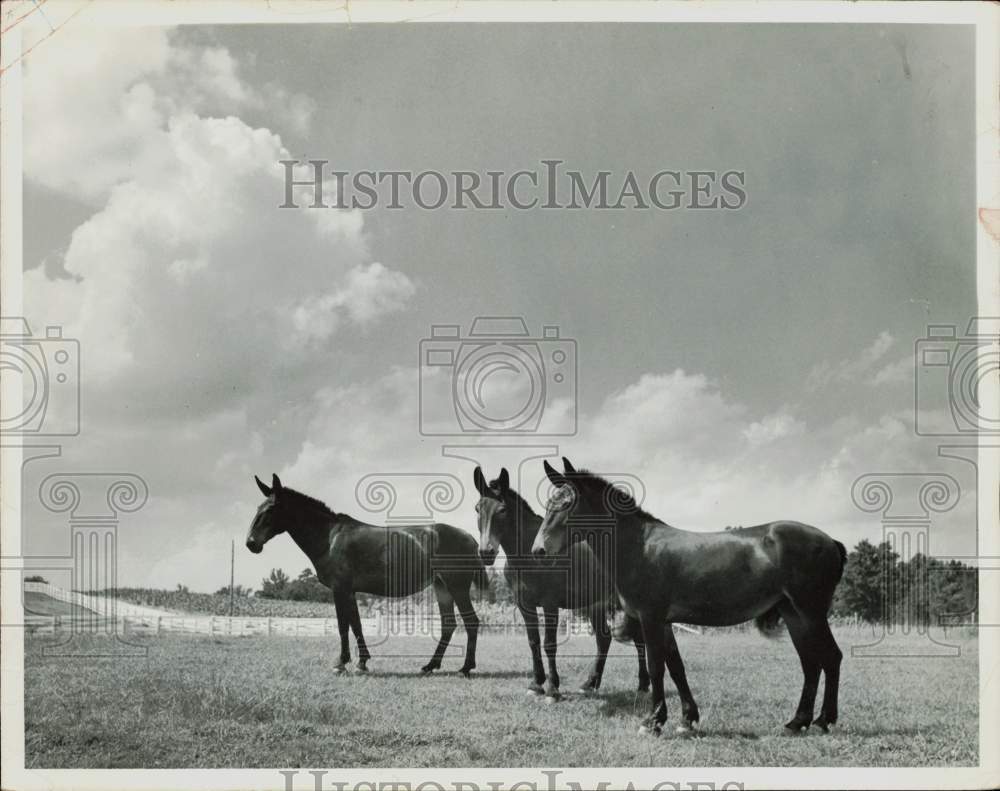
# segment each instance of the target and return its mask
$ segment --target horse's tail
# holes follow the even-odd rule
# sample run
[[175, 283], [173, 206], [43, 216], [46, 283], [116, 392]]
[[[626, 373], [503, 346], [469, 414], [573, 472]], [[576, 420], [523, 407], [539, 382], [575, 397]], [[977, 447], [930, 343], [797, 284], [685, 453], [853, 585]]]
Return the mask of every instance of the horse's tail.
[[843, 576], [844, 570], [845, 569], [848, 555], [847, 550], [844, 544], [838, 541], [835, 541], [840, 557], [840, 569], [835, 583], [839, 583]]
[[768, 610], [755, 618], [754, 619], [755, 626], [764, 637], [771, 638], [776, 638], [782, 631], [781, 627], [782, 621], [780, 613], [777, 604]]
[[[754, 619], [755, 625], [762, 635], [769, 638], [777, 637], [781, 632], [782, 619], [779, 610], [779, 606], [777, 604]], [[844, 544], [838, 541], [834, 541], [838, 551], [840, 563], [836, 578], [834, 582], [834, 587], [841, 580], [846, 565], [848, 553]]]

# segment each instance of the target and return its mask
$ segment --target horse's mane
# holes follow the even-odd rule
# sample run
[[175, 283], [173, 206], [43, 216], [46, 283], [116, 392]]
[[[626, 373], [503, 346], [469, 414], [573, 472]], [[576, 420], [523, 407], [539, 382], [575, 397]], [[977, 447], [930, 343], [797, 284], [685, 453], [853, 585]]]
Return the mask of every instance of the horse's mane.
[[[506, 493], [507, 496], [516, 507], [521, 510], [525, 510], [533, 516], [538, 516], [535, 512], [524, 498], [514, 489], [508, 486]], [[498, 478], [489, 482], [488, 486], [497, 499], [503, 499], [500, 490]]]
[[319, 499], [310, 496], [286, 486], [282, 488], [281, 493], [283, 498], [287, 498], [296, 507], [317, 510], [330, 517], [341, 521], [356, 521], [352, 517], [345, 513], [340, 513], [336, 512]]
[[612, 483], [605, 478], [586, 469], [579, 469], [572, 473], [563, 474], [566, 480], [580, 489], [582, 494], [588, 491], [600, 495], [605, 507], [622, 514], [630, 514], [642, 520], [660, 521], [636, 503], [632, 494], [620, 486]]

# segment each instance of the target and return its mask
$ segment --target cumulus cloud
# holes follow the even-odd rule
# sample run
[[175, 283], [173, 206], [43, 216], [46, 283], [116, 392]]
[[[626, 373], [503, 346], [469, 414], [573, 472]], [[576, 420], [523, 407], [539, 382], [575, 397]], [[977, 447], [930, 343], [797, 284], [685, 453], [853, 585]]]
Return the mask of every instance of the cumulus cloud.
[[[138, 472], [150, 482], [151, 498], [142, 513], [143, 531], [123, 552], [136, 559], [156, 545], [149, 538], [161, 531], [197, 538], [198, 546], [222, 544], [245, 527], [254, 492], [234, 493], [234, 483], [263, 472], [264, 458], [295, 452], [319, 402], [312, 398], [330, 370], [342, 334], [366, 328], [406, 306], [416, 287], [405, 273], [373, 260], [360, 212], [279, 210], [285, 180], [278, 160], [290, 157], [278, 131], [249, 124], [244, 117], [265, 106], [271, 115], [303, 128], [315, 104], [274, 84], [257, 89], [243, 79], [240, 61], [224, 48], [185, 43], [169, 30], [145, 28], [129, 32], [70, 35], [61, 47], [41, 47], [26, 66], [26, 177], [36, 184], [91, 205], [94, 213], [74, 230], [58, 266], [35, 267], [24, 274], [24, 307], [33, 328], [61, 324], [65, 335], [80, 341], [82, 396], [81, 439], [66, 444], [62, 463], [81, 469], [120, 469]], [[161, 558], [152, 584], [172, 585], [184, 577], [203, 587], [214, 572]], [[124, 580], [147, 573], [143, 562], [121, 567]]]
[[[582, 416], [578, 435], [551, 441], [576, 464], [612, 475], [638, 475], [645, 491], [644, 506], [664, 521], [693, 530], [713, 530], [780, 519], [797, 519], [816, 524], [850, 545], [864, 537], [876, 540], [881, 536], [878, 518], [857, 510], [850, 496], [854, 480], [867, 473], [890, 471], [941, 471], [943, 465], [934, 450], [912, 432], [912, 413], [888, 413], [869, 423], [852, 416], [814, 425], [796, 416], [793, 404], [772, 413], [756, 414], [703, 376], [678, 370], [668, 374], [647, 374], [608, 398], [593, 413]], [[456, 475], [465, 486], [465, 502], [457, 511], [440, 516], [473, 531], [472, 508], [476, 496], [469, 483], [473, 463], [443, 457], [439, 445], [418, 434], [417, 370], [399, 368], [371, 382], [324, 391], [320, 409], [298, 458], [284, 470], [288, 480], [332, 497], [336, 506], [378, 523], [381, 515], [363, 513], [353, 486], [367, 473], [440, 471]], [[540, 510], [539, 494], [547, 490], [540, 461], [527, 463], [521, 491]], [[474, 446], [490, 442], [468, 436], [456, 438], [468, 458], [491, 459], [496, 450]], [[968, 551], [968, 531], [938, 536], [937, 553], [959, 546]], [[487, 473], [495, 475], [501, 462], [515, 472], [520, 455], [538, 451], [510, 449], [500, 462], [488, 462]], [[951, 518], [972, 519], [971, 501], [965, 500]], [[418, 500], [420, 491], [401, 487], [398, 498]], [[545, 445], [545, 438], [533, 436], [527, 445]]]
[[914, 359], [911, 353], [899, 359], [885, 365], [873, 373], [869, 381], [870, 385], [877, 386], [912, 383], [914, 374]]
[[231, 115], [249, 110], [266, 111], [288, 125], [288, 131], [301, 132], [307, 130], [316, 107], [312, 99], [270, 83], [259, 90], [244, 81], [240, 62], [225, 47], [185, 44], [176, 31], [158, 27], [132, 28], [124, 36], [120, 30], [100, 30], [74, 27], [72, 34], [60, 37], [59, 47], [42, 47], [25, 59], [24, 116], [31, 133], [25, 135], [25, 177], [48, 188], [97, 205], [106, 198], [113, 187], [163, 162], [164, 146], [157, 140], [168, 133], [169, 120], [187, 114]]
[[[366, 326], [404, 307], [416, 288], [406, 274], [370, 260], [361, 212], [278, 210], [284, 179], [278, 161], [289, 156], [278, 134], [223, 112], [273, 101], [297, 103], [304, 114], [310, 100], [301, 100], [276, 86], [260, 92], [242, 81], [239, 63], [226, 49], [182, 44], [167, 30], [142, 28], [110, 47], [105, 33], [70, 37], [66, 48], [47, 48], [31, 61], [27, 89], [31, 149], [27, 154], [27, 175], [52, 189], [99, 202], [100, 208], [73, 232], [57, 279], [43, 266], [26, 273], [26, 309], [36, 324], [59, 324], [85, 345], [85, 385], [115, 396], [115, 406], [129, 405], [130, 415], [195, 415], [231, 408], [253, 393], [260, 375], [286, 377], [310, 367], [313, 354], [329, 348], [334, 335], [346, 324]], [[81, 57], [70, 80], [62, 69], [76, 53]], [[96, 397], [97, 408], [112, 402]], [[56, 142], [50, 135], [72, 136]]]
[[743, 431], [743, 435], [751, 446], [762, 446], [789, 437], [800, 435], [804, 432], [806, 427], [804, 422], [785, 411], [781, 411], [753, 422]]
[[74, 232], [62, 264], [71, 278], [51, 280], [42, 268], [26, 273], [25, 288], [29, 313], [37, 323], [59, 323], [94, 352], [86, 360], [91, 382], [167, 409], [179, 377], [190, 384], [183, 408], [216, 408], [249, 390], [253, 378], [273, 366], [291, 369], [308, 366], [318, 343], [328, 343], [342, 322], [369, 324], [383, 314], [401, 309], [415, 289], [407, 275], [369, 262], [363, 234], [349, 230], [334, 240], [319, 228], [315, 212], [276, 209], [275, 200], [283, 185], [275, 162], [286, 154], [278, 137], [267, 130], [253, 129], [234, 117], [219, 119], [187, 115], [173, 119], [160, 141], [157, 165], [144, 168], [112, 189], [106, 205]]
[[887, 331], [882, 331], [876, 339], [855, 357], [841, 360], [835, 363], [823, 361], [814, 366], [809, 373], [806, 380], [806, 390], [813, 392], [837, 384], [853, 383], [870, 373], [873, 367], [880, 362], [895, 345], [895, 338]]

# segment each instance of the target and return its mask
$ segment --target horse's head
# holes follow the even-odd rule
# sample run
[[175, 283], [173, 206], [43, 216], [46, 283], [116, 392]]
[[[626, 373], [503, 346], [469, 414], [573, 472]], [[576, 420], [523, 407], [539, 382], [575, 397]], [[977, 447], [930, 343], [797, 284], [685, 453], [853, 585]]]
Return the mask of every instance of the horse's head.
[[580, 487], [574, 484], [573, 478], [576, 471], [567, 459], [563, 457], [564, 473], [559, 473], [547, 461], [543, 462], [544, 469], [551, 484], [555, 487], [546, 504], [544, 519], [531, 548], [532, 554], [539, 560], [566, 555], [571, 544], [581, 540], [581, 534], [570, 530], [569, 522], [571, 513], [579, 514], [585, 510], [587, 504], [581, 494]]
[[277, 475], [272, 475], [272, 483], [271, 487], [266, 486], [260, 479], [254, 476], [254, 480], [266, 499], [258, 508], [248, 533], [245, 546], [256, 555], [261, 552], [265, 543], [286, 529], [282, 517], [281, 495], [283, 488], [280, 480]]
[[477, 466], [474, 472], [474, 483], [481, 497], [475, 508], [478, 515], [479, 538], [479, 555], [486, 566], [492, 565], [500, 548], [500, 539], [513, 523], [515, 516], [513, 507], [508, 504], [509, 476], [507, 469], [503, 467], [498, 478], [489, 485], [486, 480], [480, 467]]

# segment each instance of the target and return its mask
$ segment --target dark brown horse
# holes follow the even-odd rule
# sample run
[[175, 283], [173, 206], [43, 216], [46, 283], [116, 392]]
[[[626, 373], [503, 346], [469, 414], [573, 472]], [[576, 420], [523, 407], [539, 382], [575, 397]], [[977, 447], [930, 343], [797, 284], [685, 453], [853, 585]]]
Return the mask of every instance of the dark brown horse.
[[[712, 626], [734, 625], [754, 618], [762, 632], [777, 625], [778, 618], [785, 621], [800, 659], [805, 681], [795, 717], [784, 726], [792, 733], [807, 729], [811, 722], [825, 730], [836, 721], [841, 654], [827, 621], [834, 591], [842, 575], [846, 557], [845, 547], [815, 527], [792, 521], [780, 521], [732, 531], [706, 533], [685, 531], [670, 526], [640, 509], [629, 493], [593, 473], [575, 470], [566, 460], [563, 474], [544, 463], [546, 474], [555, 488], [532, 550], [539, 559], [565, 554], [571, 544], [582, 539], [576, 525], [582, 521], [592, 531], [595, 520], [604, 521], [613, 534], [613, 570], [615, 586], [626, 612], [638, 618], [644, 635], [652, 686], [652, 711], [641, 729], [659, 733], [667, 717], [663, 686], [664, 666], [669, 670], [682, 700], [683, 731], [691, 729], [699, 713], [686, 681], [684, 669], [676, 644], [665, 640], [664, 622], [678, 622]], [[812, 720], [821, 670], [826, 680], [820, 716]]]
[[466, 676], [474, 668], [479, 621], [471, 601], [470, 588], [474, 580], [483, 590], [486, 577], [474, 537], [455, 527], [443, 523], [387, 528], [363, 523], [346, 514], [335, 513], [320, 501], [284, 486], [275, 474], [270, 488], [254, 477], [266, 500], [259, 506], [245, 542], [251, 552], [260, 553], [268, 540], [285, 531], [311, 560], [320, 581], [333, 592], [341, 643], [340, 657], [334, 668], [341, 672], [350, 661], [349, 630], [354, 632], [359, 655], [358, 670], [365, 673], [370, 655], [363, 636], [355, 592], [391, 597], [406, 597], [433, 585], [441, 616], [441, 634], [433, 656], [422, 669], [425, 674], [438, 669], [456, 626], [455, 606], [461, 615], [468, 637], [464, 664], [459, 672]]
[[[509, 487], [509, 473], [504, 467], [497, 479], [487, 484], [481, 468], [475, 467], [474, 483], [481, 497], [476, 506], [480, 531], [479, 554], [485, 565], [492, 565], [501, 547], [507, 556], [504, 574], [524, 621], [532, 658], [533, 682], [528, 689], [551, 700], [558, 700], [560, 681], [556, 666], [558, 609], [586, 610], [596, 639], [597, 655], [588, 677], [581, 686], [581, 692], [590, 693], [599, 689], [612, 637], [607, 618], [607, 607], [615, 595], [609, 580], [590, 547], [584, 543], [575, 544], [570, 550], [568, 563], [561, 569], [543, 568], [533, 561], [529, 551], [543, 520], [516, 491]], [[638, 656], [639, 691], [649, 690], [649, 680], [640, 628], [632, 629]], [[538, 608], [543, 612], [544, 648], [548, 663], [548, 677], [542, 664]]]

